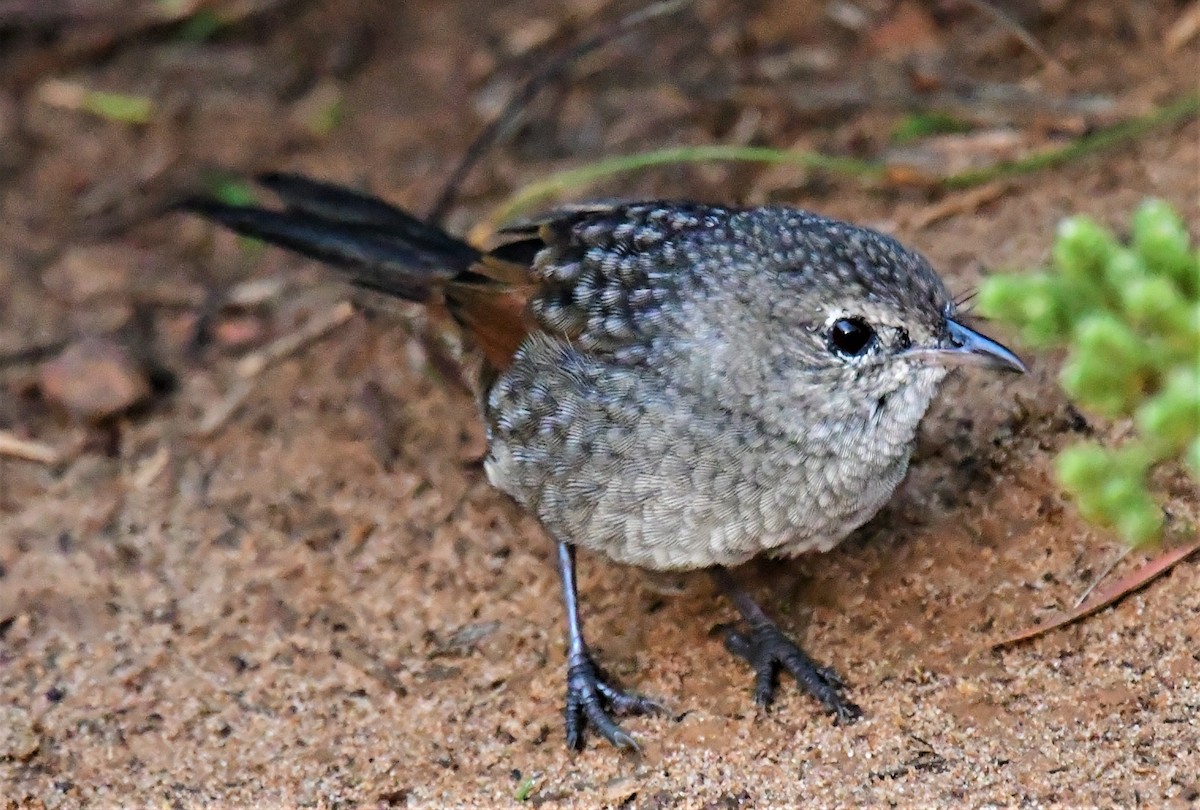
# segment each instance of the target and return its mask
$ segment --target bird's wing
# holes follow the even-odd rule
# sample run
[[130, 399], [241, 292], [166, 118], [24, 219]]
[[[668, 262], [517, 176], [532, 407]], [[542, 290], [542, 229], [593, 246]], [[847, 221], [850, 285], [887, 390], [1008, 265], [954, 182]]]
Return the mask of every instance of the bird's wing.
[[651, 337], [664, 320], [661, 306], [696, 264], [696, 231], [721, 227], [729, 211], [701, 204], [663, 201], [594, 204], [570, 206], [501, 231], [515, 237], [526, 252], [532, 243], [540, 243], [528, 270], [532, 286], [528, 309], [538, 328], [571, 341], [577, 349], [637, 360]]

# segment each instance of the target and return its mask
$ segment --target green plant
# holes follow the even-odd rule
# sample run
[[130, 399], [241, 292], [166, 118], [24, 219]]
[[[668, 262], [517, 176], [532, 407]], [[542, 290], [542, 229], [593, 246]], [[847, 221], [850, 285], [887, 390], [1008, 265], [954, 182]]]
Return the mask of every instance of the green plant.
[[1191, 243], [1181, 216], [1164, 201], [1146, 200], [1134, 214], [1129, 244], [1121, 244], [1110, 231], [1083, 215], [1062, 221], [1053, 250], [1053, 269], [1032, 274], [992, 276], [981, 286], [977, 302], [982, 315], [1017, 325], [1025, 341], [1036, 347], [1066, 346], [1068, 354], [1059, 379], [1065, 392], [1086, 411], [1108, 418], [1131, 418], [1136, 433], [1116, 449], [1087, 443], [1066, 448], [1057, 461], [1058, 478], [1088, 520], [1114, 528], [1130, 543], [1142, 545], [1160, 536], [1163, 512], [1148, 489], [1148, 475], [1158, 464], [1183, 459], [1193, 478], [1200, 482], [1200, 253]]

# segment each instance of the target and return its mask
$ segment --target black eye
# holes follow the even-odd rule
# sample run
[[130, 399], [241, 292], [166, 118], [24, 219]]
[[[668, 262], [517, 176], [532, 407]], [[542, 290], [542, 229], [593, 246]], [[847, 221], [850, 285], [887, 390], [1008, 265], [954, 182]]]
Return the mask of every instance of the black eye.
[[847, 356], [857, 356], [862, 354], [871, 346], [876, 334], [873, 328], [861, 318], [840, 318], [832, 324], [828, 337], [830, 346], [837, 351]]

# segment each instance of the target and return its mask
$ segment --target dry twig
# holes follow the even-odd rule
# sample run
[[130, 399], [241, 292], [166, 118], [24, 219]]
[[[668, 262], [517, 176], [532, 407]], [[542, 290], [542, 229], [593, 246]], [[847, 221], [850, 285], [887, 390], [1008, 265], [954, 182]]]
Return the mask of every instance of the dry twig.
[[440, 223], [453, 204], [463, 180], [491, 146], [506, 134], [541, 90], [561, 74], [573, 63], [645, 22], [670, 15], [690, 4], [691, 0], [661, 0], [631, 13], [600, 29], [597, 33], [572, 47], [558, 53], [528, 79], [507, 103], [499, 115], [485, 127], [467, 149], [458, 165], [449, 175], [428, 217], [429, 222]]
[[1170, 28], [1165, 37], [1165, 48], [1168, 53], [1173, 53], [1196, 37], [1200, 30], [1200, 0], [1198, 0], [1181, 13], [1179, 18]]
[[936, 203], [925, 207], [914, 213], [909, 220], [909, 225], [916, 230], [920, 230], [942, 220], [956, 215], [973, 213], [981, 206], [1000, 198], [1010, 187], [1008, 183], [997, 182], [970, 189], [958, 194], [949, 195]]
[[990, 647], [994, 649], [1035, 638], [1050, 631], [1073, 623], [1105, 608], [1131, 593], [1145, 586], [1150, 582], [1168, 571], [1175, 565], [1200, 550], [1200, 541], [1171, 550], [1152, 560], [1069, 612], [1063, 613], [1045, 624], [1030, 628], [992, 643]]
[[315, 316], [295, 331], [283, 336], [259, 350], [242, 358], [235, 367], [235, 381], [224, 397], [205, 412], [196, 429], [196, 434], [202, 437], [209, 437], [219, 431], [237, 411], [249, 396], [262, 374], [271, 366], [348, 321], [354, 314], [354, 306], [348, 301], [343, 301], [324, 312]]
[[1122, 552], [1095, 577], [1093, 581], [1080, 595], [1072, 607], [1076, 609], [1086, 602], [1086, 601], [1091, 594], [1133, 550], [1133, 547], [1128, 545], [1123, 548]]
[[254, 380], [237, 379], [222, 399], [205, 411], [196, 429], [195, 434], [201, 437], [210, 437], [223, 428], [246, 400], [254, 387]]
[[1066, 73], [1065, 69], [1032, 34], [1004, 11], [995, 5], [985, 0], [967, 0], [968, 4], [990, 17], [1005, 28], [1042, 62], [1043, 66], [1061, 73]]
[[235, 372], [241, 379], [249, 379], [258, 376], [270, 366], [292, 354], [311, 342], [321, 337], [347, 321], [353, 316], [355, 309], [349, 301], [343, 301], [323, 313], [314, 316], [297, 330], [281, 337], [259, 350], [242, 358], [235, 367]]
[[43, 443], [22, 438], [8, 431], [0, 431], [0, 456], [6, 456], [48, 465], [57, 464], [60, 460], [60, 454], [55, 448]]

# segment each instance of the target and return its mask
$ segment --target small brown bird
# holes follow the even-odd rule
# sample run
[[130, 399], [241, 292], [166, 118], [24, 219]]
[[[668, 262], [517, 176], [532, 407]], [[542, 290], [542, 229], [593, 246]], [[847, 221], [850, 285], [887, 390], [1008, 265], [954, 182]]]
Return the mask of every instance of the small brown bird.
[[260, 181], [283, 200], [284, 210], [232, 206], [201, 198], [181, 206], [240, 232], [330, 263], [361, 288], [445, 307], [487, 358], [480, 400], [490, 449], [484, 466], [490, 481], [534, 513], [556, 543], [568, 624], [566, 736], [570, 748], [582, 748], [587, 723], [616, 746], [637, 747], [611, 714], [660, 711], [658, 702], [620, 689], [596, 664], [584, 639], [576, 592], [575, 546], [591, 549], [623, 563], [659, 570], [707, 569], [745, 622], [726, 636], [726, 646], [754, 667], [756, 702], [770, 704], [781, 668], [842, 722], [860, 715], [835, 672], [817, 664], [738, 586], [727, 569], [760, 554], [783, 556], [829, 549], [881, 509], [905, 474], [919, 423], [951, 366], [970, 364], [1021, 372], [1025, 367], [1009, 350], [957, 321], [955, 301], [926, 261], [888, 236], [789, 207], [740, 208], [658, 201], [570, 208], [506, 232], [510, 241], [484, 252], [380, 200], [302, 177], [271, 173]]

